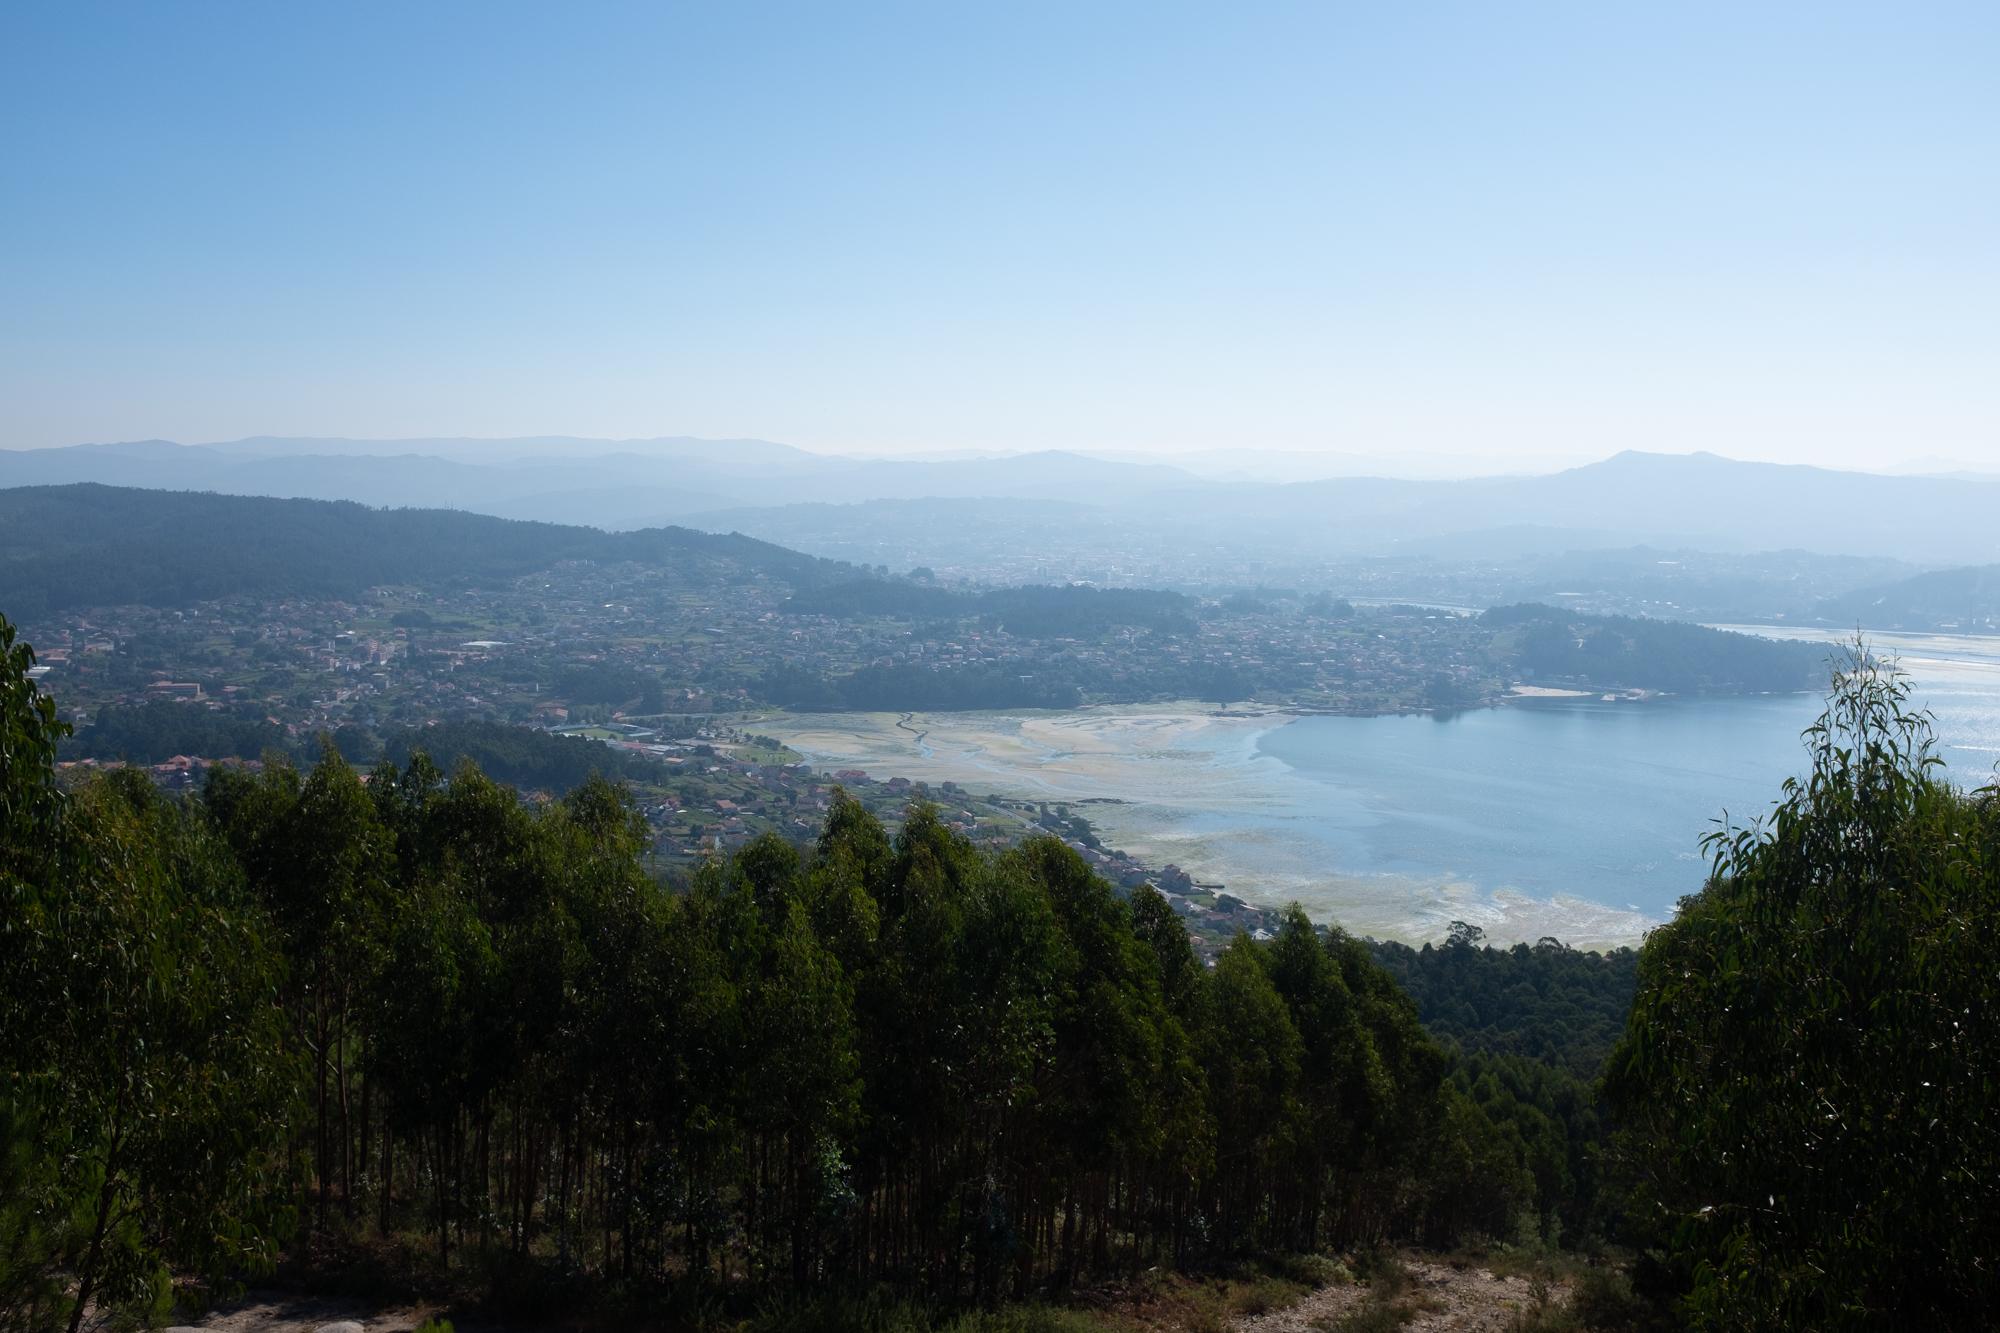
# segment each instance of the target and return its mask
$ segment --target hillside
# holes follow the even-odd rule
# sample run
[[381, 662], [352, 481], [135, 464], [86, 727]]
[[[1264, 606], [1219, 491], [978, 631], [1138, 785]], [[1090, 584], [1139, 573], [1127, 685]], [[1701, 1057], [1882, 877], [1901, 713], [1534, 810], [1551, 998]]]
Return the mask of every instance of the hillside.
[[507, 520], [450, 510], [374, 509], [355, 503], [158, 491], [84, 484], [0, 490], [0, 578], [11, 615], [29, 616], [81, 606], [135, 604], [170, 607], [231, 596], [349, 598], [372, 586], [450, 583], [511, 578], [568, 561], [628, 561], [680, 570], [697, 586], [718, 588], [761, 579], [801, 588], [854, 574], [850, 568], [741, 536], [663, 527], [613, 535], [593, 528]]
[[1458, 482], [1376, 483], [1368, 491], [1347, 480], [1291, 486], [1292, 504], [1362, 524], [1383, 518], [1403, 536], [1415, 537], [1507, 525], [1619, 533], [1623, 545], [1634, 541], [1732, 551], [1795, 548], [1835, 554], [1945, 559], [1977, 552], [2000, 554], [1990, 519], [2000, 486], [1927, 477], [1894, 477], [1816, 467], [1739, 461], [1704, 453], [1676, 455], [1627, 451], [1596, 463], [1544, 476]]
[[[1228, 578], [1309, 582], [1331, 561], [1350, 567], [1391, 557], [1412, 565], [1475, 568], [1496, 560], [1516, 563], [1507, 579], [1564, 578], [1517, 591], [1551, 596], [1576, 586], [1550, 564], [1590, 566], [1590, 553], [1643, 548], [1738, 558], [1762, 552], [1835, 560], [1857, 569], [1851, 587], [1881, 580], [1911, 566], [2000, 561], [2000, 543], [1988, 518], [2000, 497], [2000, 483], [1930, 477], [1903, 477], [1735, 461], [1714, 456], [1629, 453], [1546, 476], [1432, 480], [1350, 477], [1288, 484], [1211, 482], [1194, 491], [1102, 486], [1067, 493], [1067, 511], [995, 498], [938, 498], [860, 503], [780, 503], [691, 514], [688, 523], [731, 527], [829, 557], [954, 569], [988, 578], [1064, 577], [1213, 586]], [[1830, 592], [1834, 569], [1814, 569], [1801, 579], [1789, 568], [1720, 589], [1691, 565], [1630, 571], [1588, 570], [1570, 577], [1613, 578], [1614, 590], [1673, 614], [1676, 606], [1796, 613]]]
[[2000, 633], [2000, 564], [1926, 572], [1903, 580], [1862, 589], [1824, 601], [1815, 608], [1816, 619], [1839, 626], [1883, 630]]
[[504, 440], [448, 439], [356, 440], [333, 438], [258, 438], [197, 446], [157, 440], [0, 452], [0, 486], [97, 483], [297, 498], [344, 499], [376, 505], [466, 508], [502, 516], [628, 529], [701, 512], [754, 506], [935, 497], [1007, 497], [1048, 500], [1088, 497], [1134, 498], [1190, 489], [1202, 483], [1189, 474], [1165, 465], [1116, 462], [1060, 451], [940, 460], [855, 458], [816, 454], [766, 441], [675, 438], [624, 440], [530, 437]]
[[[0, 486], [98, 483], [468, 509], [495, 515], [621, 529], [669, 521], [714, 529], [732, 528], [840, 558], [901, 564], [996, 563], [1022, 554], [1021, 504], [1062, 504], [1082, 513], [1037, 513], [1033, 549], [1040, 559], [1152, 569], [1156, 585], [1218, 561], [1306, 561], [1333, 556], [1463, 548], [1474, 556], [1517, 548], [1526, 533], [1539, 553], [1635, 545], [1731, 552], [1786, 549], [1937, 564], [2000, 561], [2000, 542], [1990, 522], [2000, 481], [1882, 474], [1737, 461], [1710, 454], [1625, 453], [1546, 475], [1416, 480], [1354, 475], [1290, 483], [1199, 476], [1169, 464], [1052, 451], [942, 458], [865, 458], [815, 454], [765, 440], [523, 438], [519, 439], [251, 439], [193, 446], [158, 440], [0, 452]], [[988, 580], [1016, 582], [1057, 572], [989, 569], [974, 571]]]
[[1620, 616], [1588, 616], [1531, 603], [1489, 609], [1479, 620], [1495, 632], [1496, 648], [1528, 682], [1546, 685], [1578, 684], [1590, 689], [1613, 683], [1677, 694], [1782, 692], [1822, 688], [1828, 675], [1826, 646], [1795, 640], [1774, 640], [1677, 622]]

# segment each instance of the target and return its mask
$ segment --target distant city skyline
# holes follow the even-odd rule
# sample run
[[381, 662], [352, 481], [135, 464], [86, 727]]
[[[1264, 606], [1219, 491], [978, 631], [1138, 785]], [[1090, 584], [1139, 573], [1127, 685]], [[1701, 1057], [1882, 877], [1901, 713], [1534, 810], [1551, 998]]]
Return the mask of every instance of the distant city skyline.
[[2000, 11], [1982, 4], [1608, 7], [1028, 5], [1002, 8], [444, 4], [234, 8], [132, 4], [16, 7], [0, 19], [0, 248], [0, 447], [254, 436], [752, 436], [828, 453], [1257, 451], [1468, 460], [1472, 472], [1639, 449], [1886, 470], [2000, 469]]

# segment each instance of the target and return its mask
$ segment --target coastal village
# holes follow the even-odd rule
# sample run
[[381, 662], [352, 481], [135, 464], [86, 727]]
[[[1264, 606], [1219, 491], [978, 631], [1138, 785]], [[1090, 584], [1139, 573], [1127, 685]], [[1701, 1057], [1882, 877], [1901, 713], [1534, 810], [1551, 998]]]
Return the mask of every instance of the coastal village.
[[[1517, 694], [1568, 695], [1581, 682], [1525, 670], [1507, 656], [1511, 630], [1494, 619], [1417, 606], [1356, 607], [1323, 594], [1248, 593], [1173, 600], [1154, 622], [1031, 629], [1004, 613], [943, 618], [825, 609], [767, 572], [747, 565], [705, 569], [575, 560], [529, 576], [431, 587], [377, 587], [354, 599], [214, 599], [175, 607], [97, 606], [48, 615], [28, 626], [41, 655], [34, 673], [77, 729], [61, 758], [73, 771], [113, 764], [144, 765], [165, 787], [195, 787], [214, 763], [258, 763], [269, 753], [308, 763], [329, 743], [363, 769], [390, 747], [433, 749], [432, 727], [484, 726], [512, 749], [566, 739], [604, 745], [649, 822], [656, 865], [669, 875], [768, 833], [797, 842], [816, 831], [839, 784], [893, 828], [912, 801], [929, 801], [952, 828], [983, 848], [1008, 845], [1035, 831], [1059, 835], [1114, 885], [1162, 891], [1207, 957], [1237, 932], [1264, 933], [1276, 923], [1239, 894], [1103, 845], [1082, 809], [860, 768], [820, 771], [755, 726], [785, 702], [774, 683], [806, 671], [830, 681], [874, 679], [888, 698], [976, 683], [969, 703], [890, 703], [871, 708], [1009, 708], [1015, 683], [1065, 682], [1069, 706], [1208, 698], [1272, 712], [1382, 714], [1483, 706]], [[550, 774], [527, 765], [505, 778], [531, 796], [555, 794], [589, 771], [573, 747]], [[877, 582], [866, 587], [900, 596], [914, 584]], [[980, 703], [980, 689], [1000, 690], [1001, 702]]]
[[769, 680], [783, 671], [810, 671], [836, 680], [858, 671], [912, 671], [937, 678], [1006, 672], [1028, 660], [1041, 678], [1073, 683], [1082, 703], [1198, 697], [1202, 686], [1221, 686], [1221, 695], [1297, 710], [1370, 714], [1500, 698], [1509, 673], [1475, 618], [1423, 607], [1355, 608], [1326, 599], [1233, 597], [1191, 604], [1196, 612], [1174, 630], [1111, 625], [1091, 633], [1037, 634], [986, 621], [804, 613], [785, 584], [754, 571], [715, 585], [690, 587], [682, 570], [574, 561], [539, 575], [467, 589], [377, 588], [361, 599], [218, 599], [180, 607], [98, 606], [45, 615], [25, 625], [40, 649], [45, 684], [72, 715], [166, 699], [196, 702], [213, 711], [270, 716], [293, 737], [353, 725], [383, 728], [453, 716], [547, 727], [606, 720], [615, 711], [638, 719], [735, 713], [771, 703]]
[[[343, 745], [358, 734], [470, 719], [597, 741], [622, 758], [662, 873], [677, 873], [768, 832], [794, 841], [812, 835], [839, 785], [894, 828], [912, 801], [930, 801], [953, 829], [982, 847], [1006, 846], [1035, 831], [1058, 835], [1109, 881], [1127, 890], [1151, 883], [1185, 919], [1200, 952], [1211, 957], [1236, 931], [1267, 932], [1269, 915], [1216, 884], [1198, 884], [1177, 866], [1148, 866], [1102, 843], [1077, 809], [855, 769], [817, 771], [775, 741], [743, 730], [755, 707], [746, 644], [803, 656], [871, 653], [886, 661], [933, 661], [942, 668], [1006, 650], [1005, 632], [936, 639], [892, 626], [857, 627], [823, 618], [780, 617], [776, 588], [665, 616], [659, 605], [612, 601], [587, 570], [568, 594], [516, 607], [514, 591], [438, 596], [384, 589], [367, 600], [211, 601], [183, 608], [99, 607], [37, 627], [38, 679], [83, 730], [104, 720], [126, 727], [123, 743], [67, 753], [62, 763], [75, 773], [122, 763], [143, 766], [167, 789], [195, 789], [215, 763], [260, 764], [267, 749], [309, 762], [321, 737]], [[158, 748], [198, 717], [214, 740], [206, 746]], [[1111, 659], [1133, 647], [1115, 639], [1072, 651]], [[1277, 650], [1243, 642], [1246, 660]], [[1384, 674], [1397, 670], [1401, 653], [1384, 657]]]

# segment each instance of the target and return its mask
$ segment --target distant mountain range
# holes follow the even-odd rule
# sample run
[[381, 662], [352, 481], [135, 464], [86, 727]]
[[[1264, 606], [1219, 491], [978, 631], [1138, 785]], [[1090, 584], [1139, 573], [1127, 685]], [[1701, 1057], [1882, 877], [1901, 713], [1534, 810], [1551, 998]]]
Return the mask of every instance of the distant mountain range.
[[[77, 483], [0, 489], [0, 603], [16, 617], [84, 605], [138, 603], [169, 606], [228, 596], [347, 597], [379, 584], [473, 581], [518, 575], [568, 560], [625, 561], [676, 568], [691, 586], [721, 591], [756, 580], [819, 596], [851, 596], [855, 580], [883, 567], [909, 568], [923, 547], [956, 539], [1017, 549], [1012, 576], [992, 580], [1001, 585], [1048, 581], [1036, 571], [1037, 552], [1070, 540], [1108, 551], [1137, 533], [1130, 510], [1053, 500], [991, 499], [878, 500], [854, 505], [808, 504], [716, 515], [736, 526], [753, 526], [761, 512], [785, 521], [789, 536], [825, 536], [856, 515], [877, 535], [851, 559], [829, 559], [756, 537], [667, 525], [617, 532], [464, 512]], [[1713, 621], [1771, 620], [1876, 630], [2000, 633], [2000, 563], [1896, 576], [1911, 566], [1887, 559], [1780, 551], [1739, 558], [1627, 546], [1461, 568], [1440, 560], [1440, 595], [1482, 606], [1533, 600], [1580, 609], [1624, 604], [1656, 617]], [[1527, 530], [1485, 530], [1437, 540], [1436, 546], [1494, 550]], [[942, 603], [976, 596], [923, 582], [874, 585]], [[1178, 542], [1173, 528], [1149, 524], [1144, 532]]]
[[1165, 464], [1053, 451], [998, 457], [872, 459], [825, 456], [762, 440], [528, 438], [357, 440], [261, 437], [216, 444], [184, 445], [158, 440], [0, 453], [0, 486], [89, 482], [238, 494], [352, 500], [378, 506], [441, 507], [619, 530], [667, 523], [739, 531], [829, 555], [904, 564], [1020, 560], [1027, 518], [1039, 549], [1053, 556], [1078, 550], [1156, 570], [1162, 558], [1305, 564], [1324, 559], [1431, 552], [1456, 559], [1635, 546], [1736, 552], [1787, 549], [1943, 565], [2000, 562], [2000, 480], [1976, 477], [1896, 476], [1735, 461], [1709, 454], [1669, 455], [1632, 452], [1550, 474], [1446, 480], [1353, 477], [1297, 482], [1217, 479]]
[[1160, 465], [1117, 462], [1058, 452], [938, 461], [859, 459], [821, 455], [766, 441], [671, 438], [614, 441], [548, 437], [495, 440], [374, 440], [256, 438], [218, 444], [184, 445], [158, 440], [0, 453], [0, 486], [85, 482], [295, 498], [346, 499], [379, 506], [452, 507], [510, 517], [588, 524], [614, 530], [646, 526], [709, 510], [778, 504], [929, 497], [1068, 498], [1195, 489], [1205, 484], [1191, 473]]

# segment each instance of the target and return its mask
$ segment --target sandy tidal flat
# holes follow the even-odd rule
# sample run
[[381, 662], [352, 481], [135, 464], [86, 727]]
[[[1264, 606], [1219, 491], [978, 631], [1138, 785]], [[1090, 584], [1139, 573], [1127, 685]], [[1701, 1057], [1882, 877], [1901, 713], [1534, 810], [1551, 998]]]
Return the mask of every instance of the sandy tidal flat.
[[1289, 718], [1190, 708], [1167, 711], [1109, 708], [1047, 713], [963, 713], [780, 715], [756, 720], [754, 729], [778, 737], [822, 768], [861, 768], [877, 778], [901, 776], [933, 783], [951, 779], [976, 791], [1052, 801], [1173, 799], [1189, 794], [1188, 783], [1197, 771], [1241, 785], [1244, 774], [1225, 774], [1227, 760], [1253, 751], [1256, 737]]
[[[776, 715], [757, 722], [826, 769], [861, 768], [873, 776], [959, 782], [974, 792], [1079, 804], [1107, 841], [1157, 866], [1171, 863], [1261, 905], [1300, 901], [1314, 917], [1382, 938], [1440, 939], [1455, 919], [1481, 926], [1496, 943], [1553, 936], [1578, 947], [1633, 943], [1703, 884], [1709, 862], [1700, 840], [1725, 820], [1738, 828], [1768, 813], [1784, 782], [1807, 765], [1800, 734], [1822, 707], [1816, 694], [1631, 700], [1543, 689], [1522, 692], [1505, 707], [1454, 714], [1363, 717], [1302, 716], [1194, 704], [1112, 707], [1041, 713]], [[1948, 777], [1968, 788], [1995, 781], [2000, 745], [2000, 638], [1874, 635], [1873, 646], [1900, 655], [1918, 706], [1931, 711]]]
[[1154, 865], [1177, 864], [1194, 876], [1264, 906], [1299, 900], [1316, 919], [1334, 921], [1357, 933], [1415, 941], [1441, 938], [1455, 919], [1478, 923], [1498, 942], [1554, 935], [1579, 945], [1633, 943], [1655, 920], [1642, 912], [1561, 894], [1543, 898], [1503, 888], [1493, 893], [1454, 873], [1359, 872], [1343, 867], [1328, 841], [1338, 837], [1289, 765], [1261, 751], [1264, 737], [1299, 720], [1287, 715], [1188, 704], [1168, 707], [1123, 706], [1059, 712], [778, 715], [757, 720], [753, 729], [778, 736], [824, 771], [858, 768], [878, 779], [899, 776], [934, 784], [952, 780], [975, 792], [1055, 802], [1092, 802], [1084, 811], [1106, 840]]

